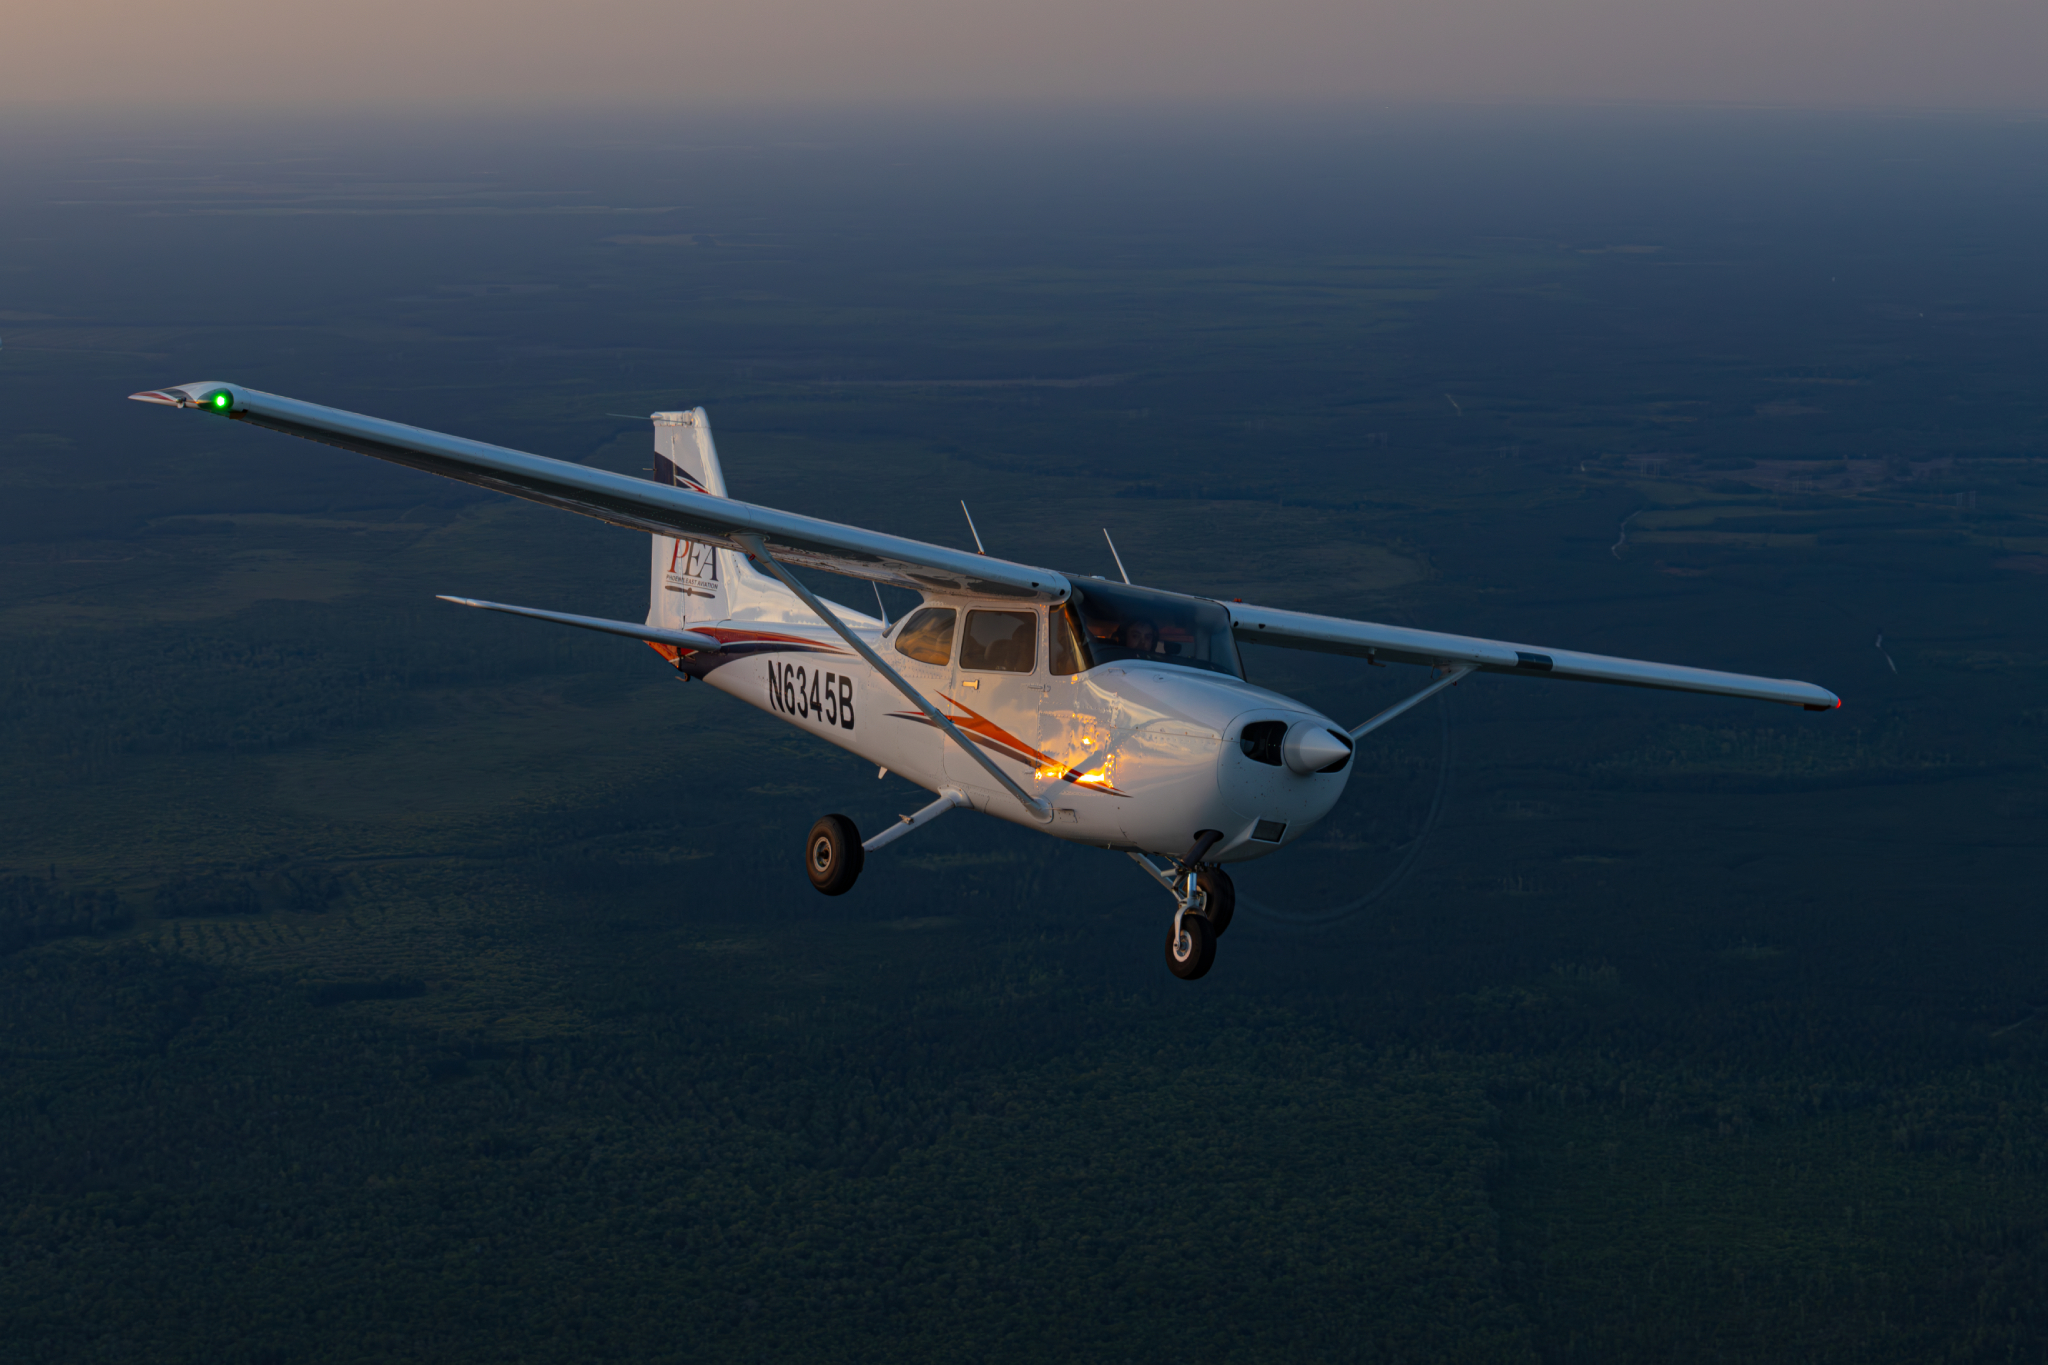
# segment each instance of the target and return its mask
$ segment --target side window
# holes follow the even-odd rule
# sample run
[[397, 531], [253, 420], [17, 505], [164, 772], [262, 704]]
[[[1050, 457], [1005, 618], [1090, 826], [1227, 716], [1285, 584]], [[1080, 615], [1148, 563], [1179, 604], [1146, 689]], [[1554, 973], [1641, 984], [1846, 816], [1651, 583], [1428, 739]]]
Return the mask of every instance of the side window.
[[1049, 673], [1054, 676], [1071, 676], [1087, 670], [1091, 665], [1083, 630], [1071, 606], [1064, 605], [1051, 609], [1048, 620], [1049, 642]]
[[895, 648], [907, 657], [927, 664], [946, 665], [950, 660], [957, 613], [951, 608], [927, 607], [917, 611], [904, 623], [896, 637]]
[[961, 650], [960, 666], [964, 670], [1028, 673], [1034, 670], [1037, 615], [1035, 611], [997, 611], [977, 610], [968, 612]]

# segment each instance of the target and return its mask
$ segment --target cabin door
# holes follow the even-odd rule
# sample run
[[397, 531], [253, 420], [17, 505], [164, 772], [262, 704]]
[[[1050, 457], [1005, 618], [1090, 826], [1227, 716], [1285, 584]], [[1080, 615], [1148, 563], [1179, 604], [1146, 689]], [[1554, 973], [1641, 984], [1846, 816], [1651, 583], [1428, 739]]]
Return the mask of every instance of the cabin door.
[[[963, 611], [953, 685], [947, 692], [948, 713], [958, 728], [1027, 792], [1037, 789], [1033, 774], [1040, 765], [1040, 711], [1048, 688], [1040, 639], [1044, 613], [1030, 608], [969, 608]], [[949, 740], [944, 759], [948, 779], [981, 793], [1000, 790], [980, 764]]]

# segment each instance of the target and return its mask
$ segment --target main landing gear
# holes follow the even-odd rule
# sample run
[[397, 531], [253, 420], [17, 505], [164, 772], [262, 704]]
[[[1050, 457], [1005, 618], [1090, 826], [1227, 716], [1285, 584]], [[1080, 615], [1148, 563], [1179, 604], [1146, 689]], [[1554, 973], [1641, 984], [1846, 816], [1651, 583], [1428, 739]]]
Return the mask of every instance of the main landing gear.
[[1227, 930], [1234, 913], [1234, 885], [1221, 867], [1201, 865], [1201, 858], [1222, 835], [1213, 831], [1204, 831], [1186, 857], [1178, 861], [1171, 877], [1156, 872], [1175, 894], [1176, 908], [1166, 945], [1166, 958], [1169, 971], [1178, 979], [1195, 980], [1205, 975], [1213, 964], [1217, 939]]
[[[1223, 836], [1217, 831], [1201, 831], [1186, 856], [1169, 861], [1164, 868], [1142, 852], [1130, 855], [1175, 896], [1176, 907], [1165, 948], [1168, 970], [1179, 980], [1196, 980], [1207, 974], [1213, 964], [1217, 940], [1227, 931], [1234, 915], [1235, 893], [1232, 881], [1220, 866], [1203, 864], [1202, 858]], [[853, 821], [836, 813], [819, 818], [807, 834], [804, 855], [805, 870], [813, 887], [822, 894], [838, 897], [851, 889], [863, 868], [867, 847], [880, 847], [956, 806], [968, 804], [958, 792], [948, 788], [932, 804], [874, 837], [864, 847]]]
[[865, 853], [884, 847], [952, 809], [969, 806], [969, 799], [957, 788], [943, 788], [934, 801], [913, 814], [899, 817], [897, 822], [863, 843], [854, 822], [840, 814], [827, 815], [814, 824], [806, 837], [804, 858], [806, 871], [814, 888], [823, 894], [837, 896], [850, 890], [863, 868]]
[[851, 820], [838, 813], [820, 818], [810, 829], [805, 846], [805, 869], [813, 887], [824, 895], [838, 896], [851, 889], [864, 866], [864, 851], [857, 829]]

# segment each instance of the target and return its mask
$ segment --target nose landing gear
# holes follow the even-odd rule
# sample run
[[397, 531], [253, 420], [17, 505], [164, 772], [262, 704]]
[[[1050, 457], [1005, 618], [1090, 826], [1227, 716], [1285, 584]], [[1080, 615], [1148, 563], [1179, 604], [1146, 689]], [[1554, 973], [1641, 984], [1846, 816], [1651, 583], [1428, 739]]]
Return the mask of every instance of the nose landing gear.
[[1179, 980], [1193, 980], [1205, 975], [1213, 964], [1215, 949], [1215, 937], [1207, 919], [1198, 913], [1177, 912], [1166, 945], [1167, 968]]
[[1204, 976], [1213, 964], [1216, 941], [1229, 925], [1234, 912], [1234, 885], [1221, 867], [1201, 865], [1201, 857], [1223, 836], [1214, 831], [1203, 831], [1188, 854], [1163, 870], [1142, 854], [1131, 855], [1175, 895], [1176, 909], [1165, 948], [1168, 969], [1177, 979], [1194, 980]]

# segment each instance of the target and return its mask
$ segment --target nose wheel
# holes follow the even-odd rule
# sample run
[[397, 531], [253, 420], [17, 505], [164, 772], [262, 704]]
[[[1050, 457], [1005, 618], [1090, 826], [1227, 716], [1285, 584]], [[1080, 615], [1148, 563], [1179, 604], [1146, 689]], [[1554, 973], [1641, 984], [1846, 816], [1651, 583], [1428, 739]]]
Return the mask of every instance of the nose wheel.
[[830, 814], [817, 821], [807, 835], [804, 856], [805, 869], [813, 888], [828, 896], [840, 895], [851, 889], [864, 864], [864, 851], [857, 829], [851, 820], [841, 814]]
[[1214, 963], [1216, 941], [1227, 928], [1234, 912], [1234, 885], [1221, 867], [1197, 867], [1182, 871], [1173, 883], [1177, 904], [1166, 946], [1168, 970], [1179, 980], [1195, 980], [1205, 975]]
[[1215, 934], [1206, 917], [1195, 913], [1177, 913], [1166, 944], [1166, 958], [1169, 971], [1180, 980], [1195, 980], [1205, 975], [1213, 964], [1215, 952]]

